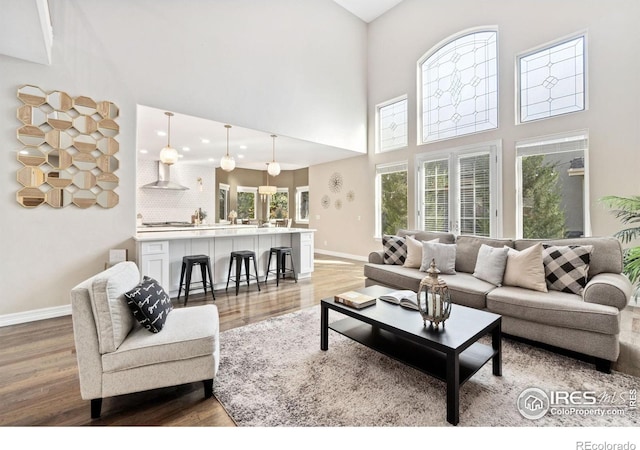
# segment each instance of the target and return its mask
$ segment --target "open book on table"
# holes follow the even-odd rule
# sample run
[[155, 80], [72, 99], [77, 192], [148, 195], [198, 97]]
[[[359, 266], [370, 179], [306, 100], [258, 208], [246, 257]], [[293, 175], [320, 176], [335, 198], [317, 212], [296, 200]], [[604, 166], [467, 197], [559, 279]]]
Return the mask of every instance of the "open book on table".
[[398, 290], [379, 297], [381, 300], [396, 304], [410, 309], [419, 310], [417, 300], [417, 296], [416, 292], [409, 290]]

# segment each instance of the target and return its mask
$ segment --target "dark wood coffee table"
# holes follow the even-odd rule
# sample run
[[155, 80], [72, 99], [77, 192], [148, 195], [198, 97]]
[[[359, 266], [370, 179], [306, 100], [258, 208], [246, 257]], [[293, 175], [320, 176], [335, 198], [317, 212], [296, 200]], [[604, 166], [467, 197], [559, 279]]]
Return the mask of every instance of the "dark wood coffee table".
[[[501, 377], [501, 316], [496, 314], [459, 305], [452, 305], [451, 314], [439, 331], [430, 326], [424, 327], [422, 318], [417, 311], [404, 308], [378, 299], [376, 305], [358, 310], [335, 302], [332, 298], [321, 299], [321, 350], [328, 351], [328, 330], [331, 329], [379, 352], [446, 382], [447, 388], [447, 421], [456, 426], [459, 421], [459, 399], [460, 387], [491, 359], [493, 374]], [[371, 286], [357, 291], [377, 297], [394, 290], [380, 286]], [[329, 310], [337, 311], [349, 317], [329, 324]], [[492, 337], [492, 346], [477, 342], [481, 337], [490, 333]]]

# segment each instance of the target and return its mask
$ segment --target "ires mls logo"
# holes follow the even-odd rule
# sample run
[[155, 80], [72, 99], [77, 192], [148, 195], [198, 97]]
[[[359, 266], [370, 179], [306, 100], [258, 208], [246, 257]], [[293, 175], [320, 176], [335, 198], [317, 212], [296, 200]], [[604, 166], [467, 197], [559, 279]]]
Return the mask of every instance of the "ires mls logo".
[[544, 391], [538, 388], [526, 388], [519, 396], [517, 400], [517, 407], [521, 415], [527, 419], [534, 420], [541, 418], [548, 412], [551, 404], [549, 397]]

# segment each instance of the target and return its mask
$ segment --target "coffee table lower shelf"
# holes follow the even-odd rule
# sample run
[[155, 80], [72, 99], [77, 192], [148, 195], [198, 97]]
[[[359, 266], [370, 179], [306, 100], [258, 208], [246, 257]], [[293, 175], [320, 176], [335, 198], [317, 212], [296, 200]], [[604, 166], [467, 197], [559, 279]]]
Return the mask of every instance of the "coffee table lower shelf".
[[[352, 318], [346, 318], [329, 324], [329, 328], [366, 346], [447, 383], [447, 354], [403, 338], [388, 331]], [[476, 342], [459, 354], [459, 382], [458, 387], [463, 385], [470, 378], [485, 364], [498, 353], [490, 346]]]

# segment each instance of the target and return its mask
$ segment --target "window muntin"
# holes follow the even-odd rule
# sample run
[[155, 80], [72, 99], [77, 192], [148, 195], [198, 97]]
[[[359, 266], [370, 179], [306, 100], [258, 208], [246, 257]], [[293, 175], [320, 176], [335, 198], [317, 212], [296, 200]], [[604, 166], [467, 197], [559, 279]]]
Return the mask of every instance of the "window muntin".
[[407, 229], [407, 185], [408, 166], [406, 162], [401, 162], [376, 166], [376, 237], [380, 238], [384, 234], [395, 234], [398, 229]]
[[238, 186], [237, 191], [237, 219], [256, 219], [257, 203], [257, 188], [253, 187]]
[[404, 96], [381, 104], [376, 107], [376, 131], [376, 148], [378, 152], [383, 152], [402, 148], [408, 146], [408, 115], [407, 111], [408, 105], [408, 101], [406, 96]]
[[230, 198], [229, 194], [230, 190], [230, 185], [221, 183], [219, 185], [218, 211], [218, 221], [227, 221], [230, 209]]
[[498, 128], [498, 91], [497, 30], [484, 30], [465, 34], [437, 46], [426, 54], [418, 63], [419, 91], [419, 143], [424, 143]]
[[289, 197], [288, 188], [278, 188], [276, 194], [270, 195], [269, 204], [269, 219], [287, 219], [289, 216]]
[[309, 223], [309, 186], [302, 186], [300, 187], [296, 187], [296, 223]]
[[519, 117], [521, 123], [584, 110], [585, 106], [586, 84], [585, 70], [586, 64], [586, 38], [584, 34], [523, 55], [517, 58]]
[[517, 183], [517, 238], [551, 239], [556, 238], [590, 236], [590, 218], [588, 186], [588, 136], [586, 131], [558, 136], [536, 139], [516, 143]]
[[500, 234], [500, 219], [498, 212], [501, 194], [498, 188], [500, 178], [500, 143], [496, 142], [460, 148], [435, 154], [418, 155], [417, 161], [419, 172], [418, 221], [423, 229], [429, 231], [438, 231], [494, 237]]

